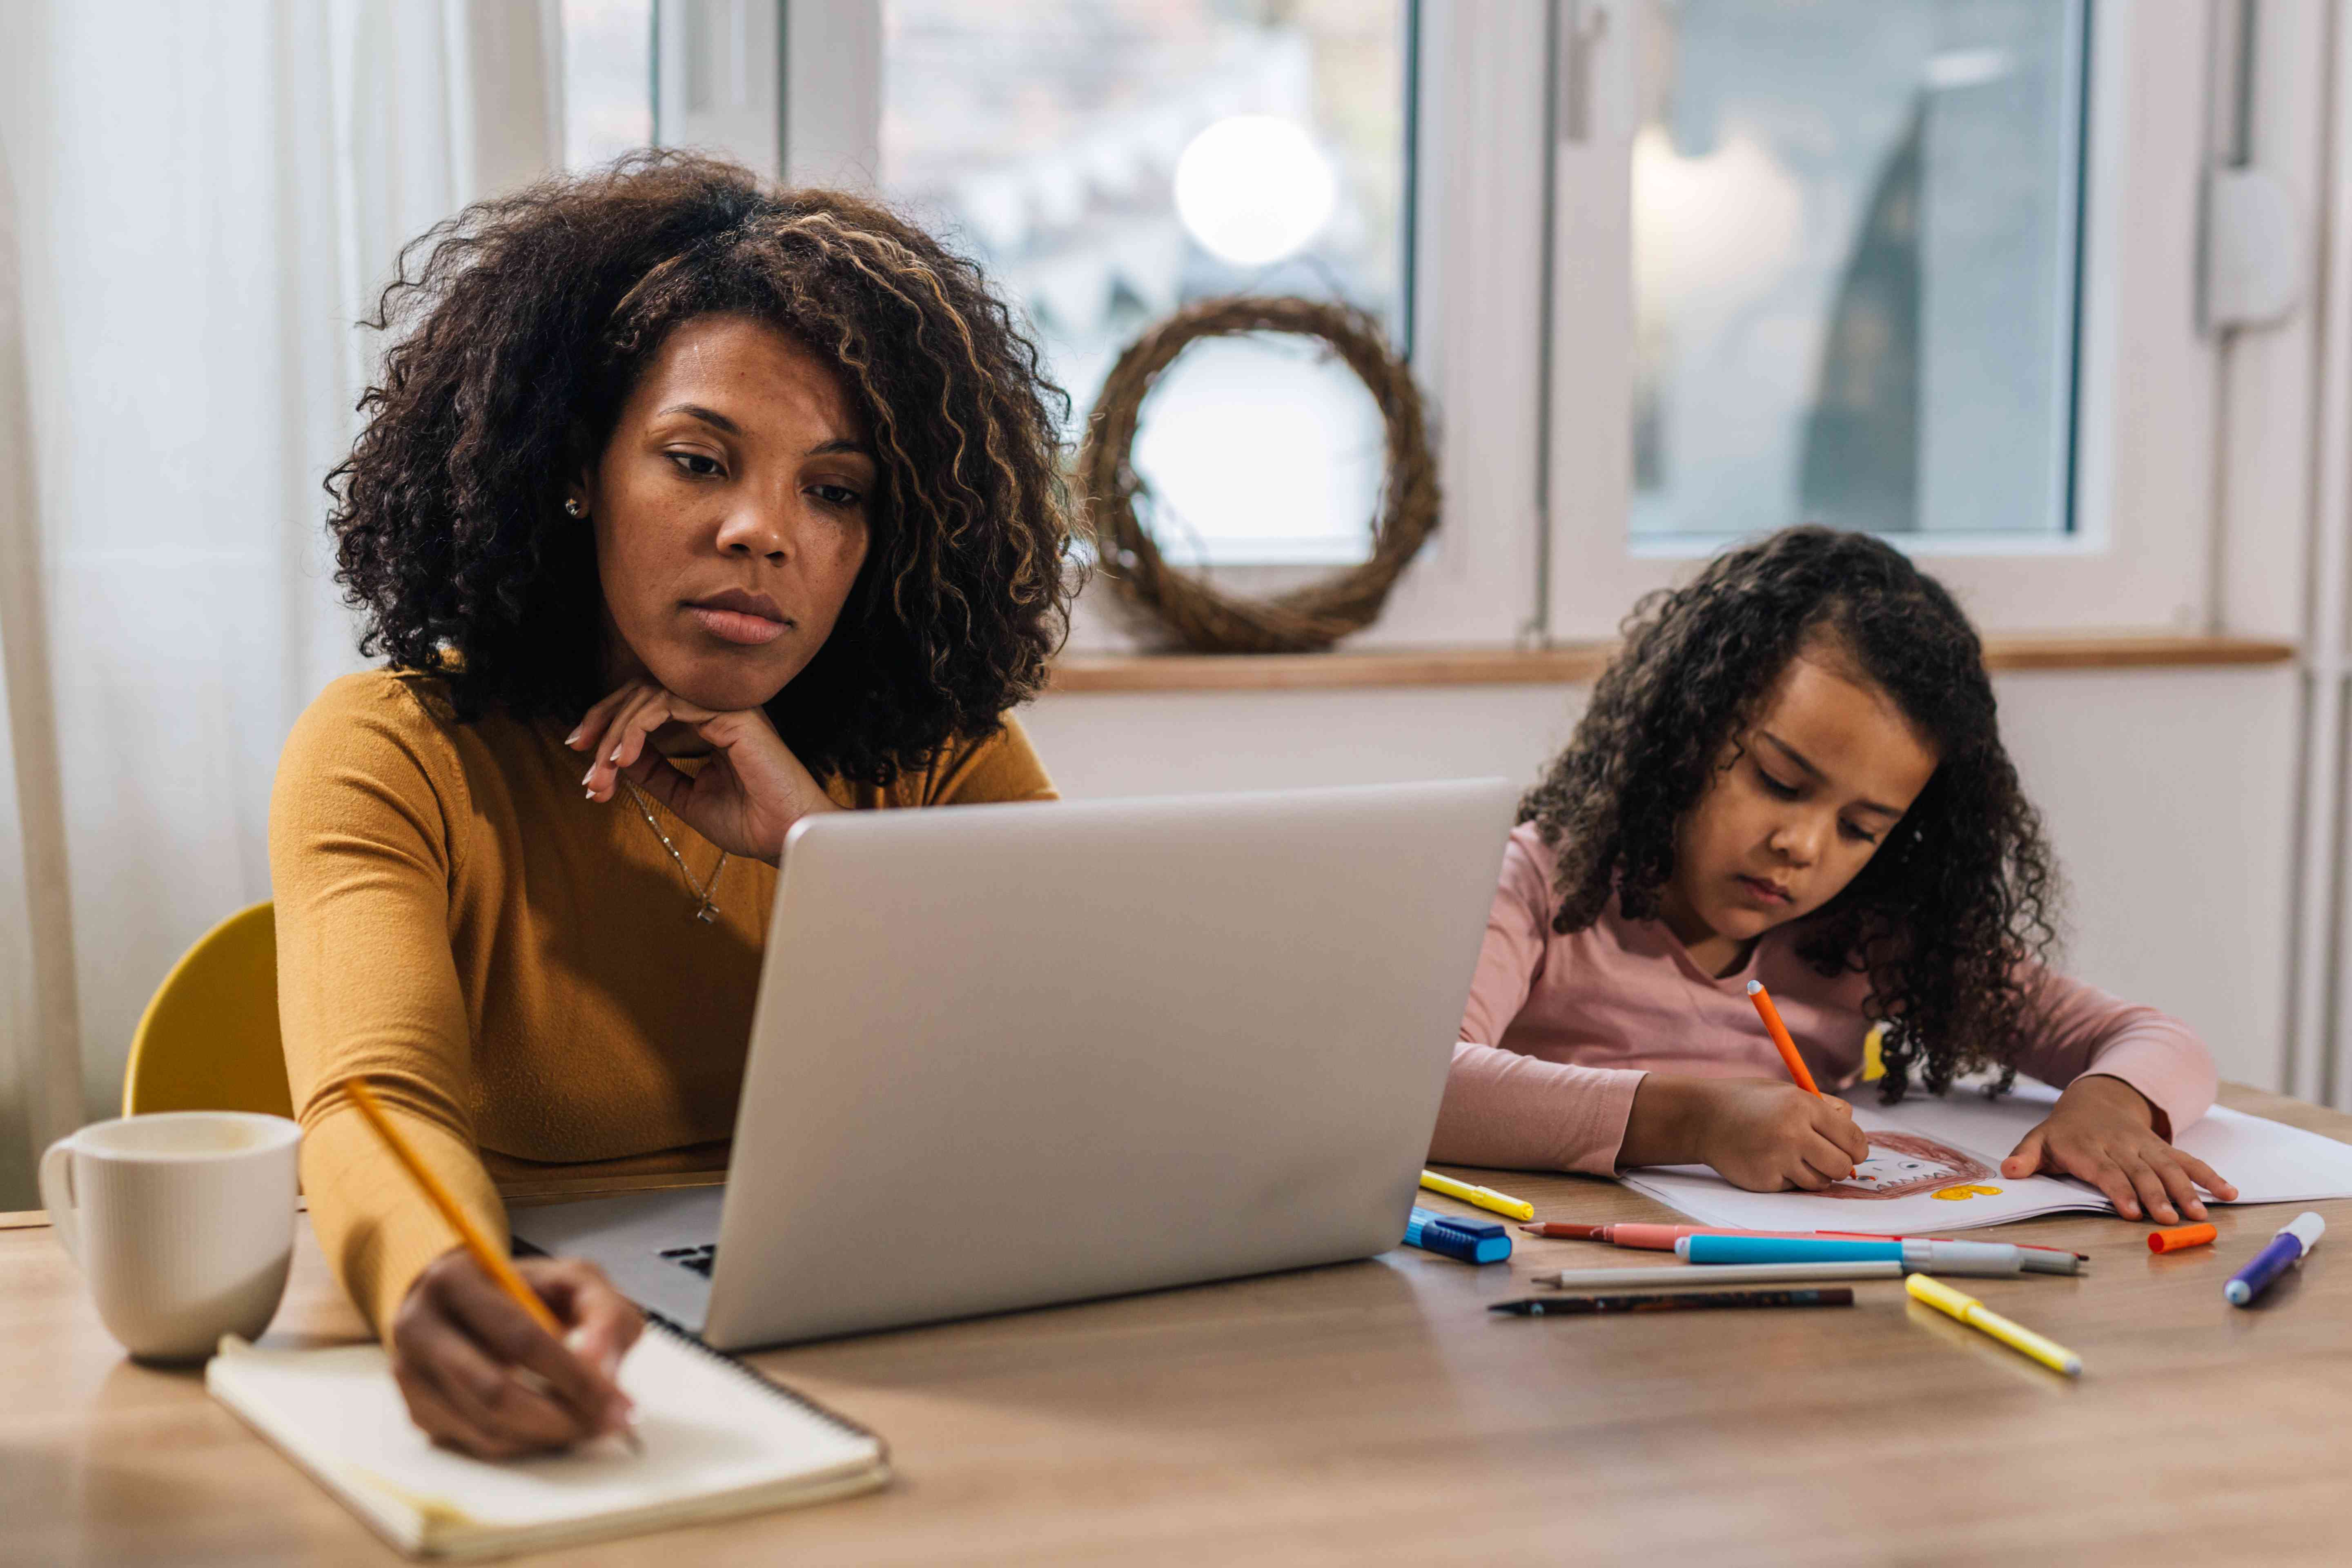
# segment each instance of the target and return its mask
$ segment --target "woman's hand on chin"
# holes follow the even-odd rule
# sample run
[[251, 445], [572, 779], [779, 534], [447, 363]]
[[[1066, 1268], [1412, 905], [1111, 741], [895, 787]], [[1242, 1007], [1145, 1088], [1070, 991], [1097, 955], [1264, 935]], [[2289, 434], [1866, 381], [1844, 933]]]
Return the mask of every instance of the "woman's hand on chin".
[[[589, 799], [609, 802], [627, 778], [721, 849], [773, 864], [779, 859], [787, 831], [804, 816], [840, 809], [785, 743], [760, 708], [718, 712], [689, 702], [648, 679], [625, 684], [590, 710], [565, 744], [593, 758], [583, 783]], [[654, 732], [673, 722], [691, 730], [715, 749], [704, 766], [692, 776], [676, 767], [649, 743]]]

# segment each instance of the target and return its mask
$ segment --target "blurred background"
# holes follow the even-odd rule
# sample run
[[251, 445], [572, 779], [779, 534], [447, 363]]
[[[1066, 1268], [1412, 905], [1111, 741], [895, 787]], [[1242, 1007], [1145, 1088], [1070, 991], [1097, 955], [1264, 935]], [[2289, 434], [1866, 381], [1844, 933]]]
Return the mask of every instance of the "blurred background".
[[[1408, 356], [1435, 416], [1445, 520], [1375, 625], [1316, 666], [1173, 660], [1091, 602], [1031, 729], [1066, 794], [1100, 795], [1535, 771], [1569, 734], [1606, 640], [1635, 599], [1731, 541], [1805, 519], [1887, 533], [1956, 587], [1994, 640], [2006, 727], [2072, 879], [2073, 963], [2091, 981], [2180, 1014], [2212, 1040], [2227, 1076], [2346, 1104], [2352, 1084], [2343, 889], [2347, 592], [2352, 574], [2352, 22], [2341, 0], [9, 0], [0, 6], [0, 655], [11, 765], [0, 778], [0, 1209], [28, 1205], [31, 1153], [117, 1101], [128, 1039], [152, 986], [198, 933], [268, 892], [267, 798], [284, 732], [323, 682], [360, 663], [323, 547], [321, 478], [352, 439], [352, 406], [383, 345], [355, 329], [406, 242], [471, 201], [651, 144], [713, 148], [775, 179], [875, 189], [987, 266], [1069, 395], [1074, 447], [1110, 364], [1140, 331], [1184, 303], [1240, 291], [1300, 295], [1357, 306]], [[1199, 344], [1154, 389], [1133, 454], [1161, 550], [1234, 592], [1276, 592], [1364, 560], [1383, 481], [1380, 413], [1345, 368], [1290, 339]]]

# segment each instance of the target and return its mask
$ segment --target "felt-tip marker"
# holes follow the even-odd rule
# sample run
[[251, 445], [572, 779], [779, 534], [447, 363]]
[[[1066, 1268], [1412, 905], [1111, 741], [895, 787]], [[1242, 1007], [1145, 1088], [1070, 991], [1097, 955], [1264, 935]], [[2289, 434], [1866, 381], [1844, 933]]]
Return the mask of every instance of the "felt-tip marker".
[[1819, 1098], [1821, 1091], [1798, 1050], [1768, 991], [1759, 981], [1750, 980], [1745, 989], [1760, 1017], [1791, 1079], [1798, 1087]]
[[1504, 1226], [1497, 1223], [1464, 1218], [1414, 1206], [1411, 1211], [1404, 1237], [1405, 1244], [1468, 1263], [1480, 1264], [1503, 1260], [1511, 1255], [1511, 1243]]
[[2270, 1243], [2224, 1284], [2225, 1300], [2237, 1307], [2248, 1307], [2291, 1268], [2298, 1266], [2325, 1232], [2326, 1223], [2319, 1214], [2307, 1211], [2276, 1233]]
[[2080, 1355], [1985, 1307], [1983, 1303], [1921, 1272], [1907, 1277], [1905, 1289], [1910, 1297], [1985, 1333], [2002, 1343], [2066, 1376], [2079, 1376], [2084, 1367]]
[[[1589, 1240], [1624, 1248], [1672, 1251], [1682, 1237], [1689, 1236], [1740, 1236], [1805, 1239], [1895, 1241], [1943, 1239], [1887, 1234], [1839, 1231], [1767, 1231], [1728, 1226], [1641, 1222], [1594, 1224], [1547, 1221], [1520, 1226], [1523, 1232], [1550, 1239]], [[2066, 1249], [2013, 1242], [2022, 1255], [2024, 1271], [2071, 1275], [2082, 1273], [2089, 1256]]]
[[1931, 1268], [1948, 1274], [1991, 1277], [2017, 1275], [2024, 1268], [2024, 1256], [2013, 1244], [1917, 1240], [1869, 1241], [1821, 1238], [1704, 1236], [1684, 1237], [1675, 1244], [1676, 1254], [1696, 1264], [1812, 1263], [1843, 1261], [1896, 1261], [1908, 1270]]

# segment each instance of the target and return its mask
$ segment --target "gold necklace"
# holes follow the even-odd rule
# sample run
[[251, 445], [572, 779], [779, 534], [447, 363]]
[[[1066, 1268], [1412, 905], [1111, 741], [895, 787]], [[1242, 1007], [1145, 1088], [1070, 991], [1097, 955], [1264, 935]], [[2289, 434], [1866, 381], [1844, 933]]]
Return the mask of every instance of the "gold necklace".
[[622, 782], [649, 828], [667, 850], [689, 890], [698, 900], [695, 919], [705, 923], [715, 923], [717, 918], [714, 900], [720, 877], [729, 855], [722, 849], [707, 883], [698, 884], [688, 867], [684, 857], [667, 833], [660, 827], [646, 798], [632, 780], [623, 777]]

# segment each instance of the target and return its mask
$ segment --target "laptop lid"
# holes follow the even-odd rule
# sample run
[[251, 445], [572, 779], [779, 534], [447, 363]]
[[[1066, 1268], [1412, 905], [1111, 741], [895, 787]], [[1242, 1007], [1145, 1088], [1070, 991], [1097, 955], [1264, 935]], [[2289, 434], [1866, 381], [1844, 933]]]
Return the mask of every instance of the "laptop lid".
[[1517, 791], [1501, 779], [1262, 794], [830, 814], [794, 827], [782, 866], [702, 1335], [719, 1349], [776, 1343], [1360, 1258], [1398, 1246], [1424, 1155], [1490, 906]]

